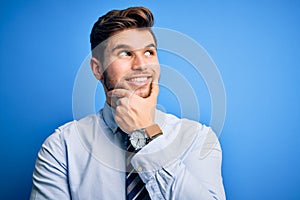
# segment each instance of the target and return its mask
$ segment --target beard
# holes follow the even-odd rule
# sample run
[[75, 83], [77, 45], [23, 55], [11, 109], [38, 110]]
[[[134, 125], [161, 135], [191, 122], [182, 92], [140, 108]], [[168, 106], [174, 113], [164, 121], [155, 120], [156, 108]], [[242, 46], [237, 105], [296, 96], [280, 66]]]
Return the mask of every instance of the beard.
[[145, 98], [149, 96], [151, 92], [151, 87], [152, 83], [150, 83], [144, 86], [140, 87], [131, 87], [127, 84], [125, 79], [123, 78], [120, 80], [119, 81], [114, 79], [108, 75], [107, 71], [104, 71], [103, 76], [103, 84], [107, 91], [110, 91], [116, 89], [125, 89], [133, 92], [137, 95], [141, 97]]
[[107, 91], [111, 91], [111, 90], [115, 89], [115, 85], [117, 84], [113, 83], [116, 81], [114, 81], [108, 76], [107, 71], [104, 71], [103, 76], [103, 81], [104, 87], [105, 87]]

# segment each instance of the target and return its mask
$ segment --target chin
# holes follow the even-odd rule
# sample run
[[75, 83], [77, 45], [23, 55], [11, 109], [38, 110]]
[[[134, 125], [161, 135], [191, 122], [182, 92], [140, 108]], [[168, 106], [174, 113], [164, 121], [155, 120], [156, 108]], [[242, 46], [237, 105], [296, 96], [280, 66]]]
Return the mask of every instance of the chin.
[[145, 98], [149, 97], [150, 93], [150, 86], [145, 87], [147, 88], [139, 88], [135, 90], [135, 94], [141, 97]]

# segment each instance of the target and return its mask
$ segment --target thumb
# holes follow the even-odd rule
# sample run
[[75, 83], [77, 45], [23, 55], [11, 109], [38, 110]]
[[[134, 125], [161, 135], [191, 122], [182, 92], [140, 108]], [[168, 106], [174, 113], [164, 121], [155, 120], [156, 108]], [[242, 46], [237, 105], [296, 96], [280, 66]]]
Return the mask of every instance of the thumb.
[[153, 100], [154, 103], [156, 103], [158, 94], [159, 94], [159, 87], [158, 82], [152, 82], [151, 87], [151, 92], [149, 98]]

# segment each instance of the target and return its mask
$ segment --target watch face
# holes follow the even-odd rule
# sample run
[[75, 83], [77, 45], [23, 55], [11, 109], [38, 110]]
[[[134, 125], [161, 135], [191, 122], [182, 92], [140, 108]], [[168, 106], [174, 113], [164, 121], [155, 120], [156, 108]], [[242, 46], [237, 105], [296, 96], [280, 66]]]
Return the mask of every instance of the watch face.
[[130, 141], [132, 145], [136, 150], [140, 149], [146, 145], [146, 135], [144, 131], [142, 130], [136, 130], [134, 131], [133, 131], [130, 137]]

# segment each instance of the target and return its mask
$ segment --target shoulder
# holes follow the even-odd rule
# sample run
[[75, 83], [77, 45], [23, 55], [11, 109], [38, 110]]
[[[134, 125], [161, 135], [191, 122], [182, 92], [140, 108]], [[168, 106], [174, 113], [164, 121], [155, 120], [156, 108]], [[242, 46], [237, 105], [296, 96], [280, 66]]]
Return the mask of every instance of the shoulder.
[[53, 133], [47, 137], [43, 144], [43, 147], [52, 147], [57, 146], [55, 147], [63, 146], [75, 137], [78, 131], [78, 129], [89, 129], [92, 125], [93, 124], [97, 123], [97, 116], [96, 114], [92, 114], [79, 120], [74, 120], [66, 123], [62, 125], [55, 129]]
[[156, 113], [156, 121], [161, 127], [162, 128], [172, 128], [173, 130], [177, 128], [179, 128], [180, 132], [184, 132], [188, 131], [199, 132], [199, 133], [204, 134], [208, 132], [209, 127], [199, 122], [185, 118], [179, 118], [176, 116], [175, 115], [166, 113], [159, 110], [157, 110]]
[[173, 130], [172, 133], [173, 135], [175, 130], [176, 132], [177, 138], [181, 138], [181, 142], [193, 143], [197, 143], [199, 147], [203, 148], [202, 155], [203, 156], [207, 155], [211, 149], [216, 148], [220, 150], [220, 145], [218, 139], [218, 138], [212, 127], [206, 125], [196, 121], [184, 118], [178, 118], [177, 116], [163, 112], [158, 110], [156, 113], [156, 117], [157, 121], [163, 130], [166, 130], [166, 133], [171, 132], [168, 130]]

